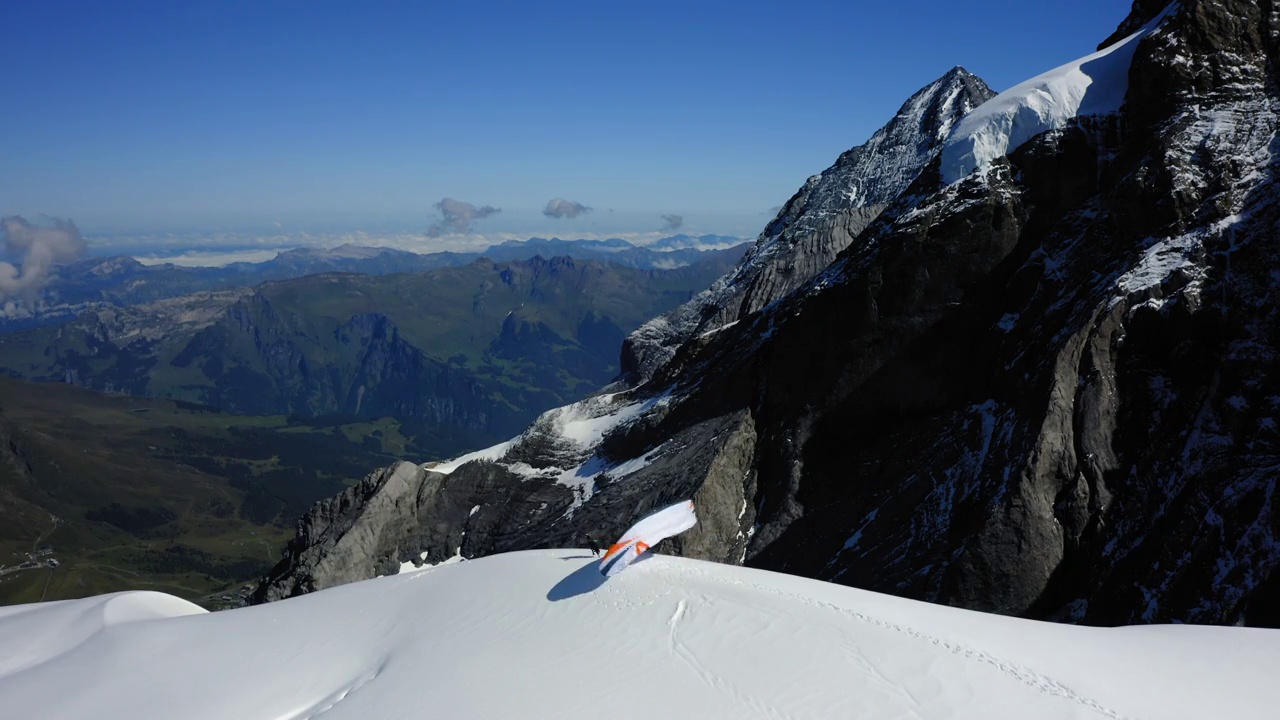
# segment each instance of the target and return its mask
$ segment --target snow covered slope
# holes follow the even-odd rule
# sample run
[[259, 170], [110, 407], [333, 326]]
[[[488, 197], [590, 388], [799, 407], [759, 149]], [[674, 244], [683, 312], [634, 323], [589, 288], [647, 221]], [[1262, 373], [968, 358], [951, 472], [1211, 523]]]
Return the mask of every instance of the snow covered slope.
[[842, 718], [911, 719], [1261, 718], [1280, 706], [1280, 631], [1182, 626], [1104, 629], [1051, 625], [930, 605], [799, 578], [678, 558], [651, 556], [604, 583], [587, 552], [554, 550], [513, 553], [357, 583], [267, 605], [202, 615], [186, 602], [155, 593], [130, 593], [0, 610], [0, 716], [19, 718], [222, 718], [277, 720], [399, 718]]
[[1140, 41], [1157, 28], [1177, 3], [1172, 3], [1153, 20], [1131, 35], [1097, 52], [1025, 81], [998, 95], [962, 120], [942, 151], [941, 169], [944, 183], [951, 184], [1011, 153], [1032, 138], [1050, 130], [1061, 128], [1075, 117], [1115, 113], [1123, 104], [1127, 93], [1130, 66]]

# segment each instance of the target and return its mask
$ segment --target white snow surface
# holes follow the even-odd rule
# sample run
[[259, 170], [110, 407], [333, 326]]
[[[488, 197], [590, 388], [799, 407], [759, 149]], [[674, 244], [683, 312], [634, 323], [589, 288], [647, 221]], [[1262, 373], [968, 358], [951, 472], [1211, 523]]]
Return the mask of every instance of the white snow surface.
[[1123, 105], [1128, 87], [1129, 69], [1139, 42], [1158, 28], [1177, 3], [1171, 3], [1159, 16], [1133, 34], [1100, 51], [1064, 65], [1019, 84], [983, 104], [962, 119], [942, 150], [941, 169], [944, 184], [952, 184], [977, 171], [984, 170], [995, 160], [1010, 154], [1030, 139], [1047, 131], [1062, 128], [1075, 117], [1113, 114]]
[[137, 718], [271, 720], [401, 718], [609, 718], [613, 720], [668, 718], [865, 718], [1023, 720], [1263, 718], [1280, 706], [1280, 632], [1260, 629], [1171, 626], [1105, 629], [1047, 624], [919, 603], [807, 579], [685, 559], [648, 555], [606, 582], [588, 551], [544, 550], [500, 555], [332, 588], [290, 600], [209, 614], [169, 595], [137, 592], [0, 609], [0, 716], [18, 718], [119, 720]]
[[620, 393], [601, 395], [584, 401], [548, 411], [540, 419], [547, 418], [556, 428], [560, 436], [572, 442], [581, 450], [589, 449], [599, 444], [603, 437], [614, 428], [633, 420], [649, 409], [668, 400], [669, 394], [663, 394], [646, 400], [632, 402], [618, 406], [615, 399]]
[[466, 463], [474, 461], [498, 461], [515, 445], [519, 438], [517, 437], [502, 443], [464, 455], [451, 460], [434, 464], [426, 463], [422, 467], [436, 473], [449, 474]]
[[415, 572], [439, 566], [462, 562], [464, 559], [461, 554], [461, 547], [459, 546], [453, 555], [439, 562], [427, 562], [429, 552], [423, 552], [419, 554], [420, 564], [416, 564], [412, 561], [402, 562], [399, 567], [398, 574]]
[[1203, 248], [1200, 237], [1192, 234], [1163, 239], [1150, 245], [1145, 251], [1140, 262], [1117, 280], [1117, 287], [1124, 293], [1135, 293], [1157, 286], [1168, 278], [1175, 271], [1183, 269], [1194, 269], [1197, 276], [1202, 277], [1204, 273], [1194, 260], [1194, 254]]

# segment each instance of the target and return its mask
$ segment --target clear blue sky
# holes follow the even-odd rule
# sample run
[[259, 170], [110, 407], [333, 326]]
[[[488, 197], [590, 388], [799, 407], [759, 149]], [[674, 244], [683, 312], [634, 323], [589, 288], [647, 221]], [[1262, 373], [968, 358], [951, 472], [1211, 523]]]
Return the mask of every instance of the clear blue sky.
[[[690, 231], [753, 234], [798, 185], [883, 124], [908, 95], [955, 65], [963, 65], [999, 89], [1091, 51], [1128, 12], [1128, 0], [846, 2], [261, 2], [5, 2], [1, 8], [0, 76], [8, 99], [0, 128], [0, 215], [72, 217], [85, 232], [186, 231], [267, 228], [427, 228], [443, 196], [504, 210], [475, 224], [476, 231], [585, 233], [658, 230], [662, 213], [682, 214]], [[554, 196], [597, 208], [576, 219], [546, 220], [539, 211]]]

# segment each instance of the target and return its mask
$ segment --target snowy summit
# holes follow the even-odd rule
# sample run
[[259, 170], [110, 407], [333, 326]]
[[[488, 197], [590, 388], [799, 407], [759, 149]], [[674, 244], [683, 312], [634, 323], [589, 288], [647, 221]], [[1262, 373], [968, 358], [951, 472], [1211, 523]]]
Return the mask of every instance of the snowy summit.
[[1033, 622], [920, 603], [786, 575], [685, 559], [649, 555], [607, 582], [585, 550], [546, 550], [499, 555], [341, 586], [281, 602], [209, 614], [184, 601], [160, 593], [136, 592], [0, 609], [0, 716], [16, 718], [160, 718], [267, 720], [406, 718], [733, 718], [865, 718], [1059, 720], [1094, 718], [1262, 718], [1280, 706], [1280, 646], [1270, 630], [1180, 626], [1102, 629]]
[[1173, 3], [1149, 23], [1131, 35], [1102, 50], [1025, 81], [987, 101], [964, 118], [942, 150], [941, 168], [943, 183], [949, 185], [989, 166], [991, 162], [1009, 154], [1031, 139], [1047, 131], [1062, 128], [1075, 117], [1113, 114], [1123, 105], [1127, 91], [1129, 70], [1138, 45], [1144, 38], [1157, 30], [1177, 4]]

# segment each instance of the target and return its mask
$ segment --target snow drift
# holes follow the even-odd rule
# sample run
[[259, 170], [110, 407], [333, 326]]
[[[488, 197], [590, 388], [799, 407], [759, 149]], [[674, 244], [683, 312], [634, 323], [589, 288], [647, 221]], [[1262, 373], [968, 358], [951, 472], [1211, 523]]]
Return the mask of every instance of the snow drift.
[[584, 550], [517, 552], [356, 583], [266, 605], [209, 614], [168, 595], [138, 592], [0, 610], [0, 715], [17, 718], [124, 718], [153, 717], [265, 719], [438, 717], [443, 718], [912, 718], [1052, 719], [1109, 718], [1251, 718], [1267, 716], [1280, 702], [1280, 633], [1258, 629], [1191, 627], [1099, 629], [1032, 622], [919, 603], [790, 576], [684, 559], [650, 556], [607, 582]]

